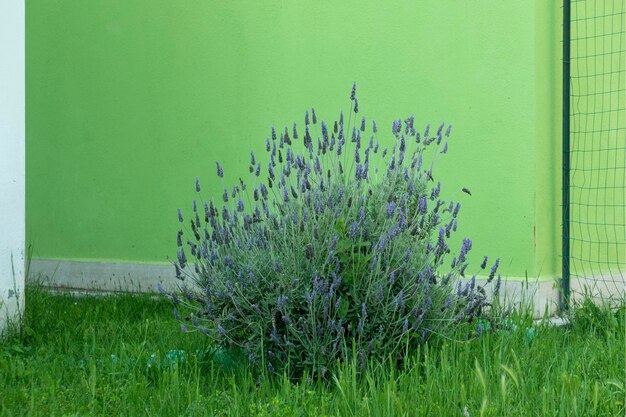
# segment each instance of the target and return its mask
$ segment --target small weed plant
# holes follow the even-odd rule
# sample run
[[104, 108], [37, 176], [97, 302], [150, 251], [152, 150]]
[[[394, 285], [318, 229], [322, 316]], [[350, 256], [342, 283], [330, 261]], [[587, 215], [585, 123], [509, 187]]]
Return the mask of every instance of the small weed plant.
[[[179, 292], [165, 293], [176, 305], [174, 312], [184, 331], [200, 331], [209, 337], [211, 343], [243, 355], [255, 368], [297, 376], [324, 377], [340, 363], [352, 357], [361, 368], [374, 358], [402, 363], [407, 352], [414, 352], [431, 337], [445, 336], [449, 328], [484, 317], [489, 309], [485, 289], [476, 285], [475, 276], [464, 280], [472, 240], [465, 238], [458, 253], [450, 260], [449, 238], [457, 229], [460, 202], [444, 200], [432, 170], [435, 158], [447, 152], [451, 126], [443, 123], [436, 129], [417, 130], [413, 116], [394, 121], [388, 136], [381, 138], [375, 121], [360, 115], [355, 83], [350, 94], [351, 111], [330, 123], [319, 119], [314, 109], [306, 112], [303, 127], [273, 128], [265, 143], [265, 162], [250, 152], [249, 180], [225, 187], [220, 201], [195, 199], [190, 216], [186, 221], [180, 208], [176, 275], [181, 281]], [[499, 291], [498, 259], [487, 273], [494, 292]], [[216, 162], [217, 179], [224, 181], [224, 167]], [[384, 149], [379, 142], [391, 139], [392, 146]], [[479, 267], [486, 270], [488, 261], [486, 256]], [[201, 193], [200, 181], [196, 178], [196, 192]]]

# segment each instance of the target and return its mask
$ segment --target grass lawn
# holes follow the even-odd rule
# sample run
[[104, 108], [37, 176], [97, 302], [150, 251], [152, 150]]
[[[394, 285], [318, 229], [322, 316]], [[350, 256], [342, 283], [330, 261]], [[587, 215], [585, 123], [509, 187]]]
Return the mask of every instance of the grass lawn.
[[374, 367], [359, 376], [351, 366], [345, 366], [328, 382], [294, 383], [279, 377], [256, 376], [242, 364], [208, 354], [206, 340], [199, 334], [183, 334], [173, 317], [170, 304], [143, 296], [81, 297], [51, 294], [41, 289], [30, 288], [27, 294], [26, 324], [21, 335], [14, 335], [0, 342], [0, 416], [236, 416], [543, 416], [623, 416], [625, 395], [625, 308], [613, 312], [588, 305], [578, 310], [568, 327], [533, 326], [529, 315], [513, 314], [514, 331], [484, 334], [482, 338], [464, 342], [449, 341], [415, 353], [413, 362], [400, 371]]

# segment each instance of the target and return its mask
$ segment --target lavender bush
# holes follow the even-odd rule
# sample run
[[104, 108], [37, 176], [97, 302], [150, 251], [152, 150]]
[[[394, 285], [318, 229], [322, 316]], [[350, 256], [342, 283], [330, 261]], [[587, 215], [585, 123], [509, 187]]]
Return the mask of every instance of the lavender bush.
[[[360, 116], [355, 84], [351, 92], [351, 111], [332, 122], [318, 121], [316, 110], [307, 111], [301, 129], [295, 124], [278, 132], [273, 128], [265, 144], [266, 155], [262, 160], [250, 152], [250, 179], [225, 188], [220, 201], [194, 201], [191, 217], [186, 222], [180, 209], [178, 215], [182, 227], [177, 236], [178, 252], [174, 270], [181, 281], [179, 293], [166, 294], [177, 304], [183, 304], [193, 312], [184, 318], [174, 309], [184, 331], [201, 331], [214, 344], [245, 353], [250, 363], [273, 372], [287, 370], [291, 374], [326, 375], [338, 362], [354, 355], [362, 367], [370, 359], [400, 359], [432, 336], [445, 333], [447, 328], [471, 321], [484, 314], [487, 306], [483, 289], [478, 287], [473, 277], [463, 284], [458, 278], [465, 275], [472, 242], [465, 238], [457, 256], [444, 264], [450, 249], [447, 241], [456, 230], [460, 203], [441, 199], [441, 184], [434, 179], [432, 161], [427, 164], [425, 158], [447, 153], [451, 126], [442, 124], [437, 129], [417, 131], [413, 117], [394, 121], [391, 130], [392, 148], [382, 148], [376, 123]], [[500, 281], [497, 259], [488, 276], [497, 291]], [[224, 168], [217, 162], [216, 175], [223, 182]], [[196, 192], [201, 193], [200, 183], [196, 179]], [[486, 256], [480, 268], [488, 268]]]

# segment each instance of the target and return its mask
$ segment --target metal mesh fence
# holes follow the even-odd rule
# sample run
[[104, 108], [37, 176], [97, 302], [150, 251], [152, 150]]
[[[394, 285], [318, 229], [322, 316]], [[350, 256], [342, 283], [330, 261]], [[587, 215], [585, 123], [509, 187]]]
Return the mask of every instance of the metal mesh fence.
[[594, 295], [612, 297], [624, 295], [626, 278], [626, 66], [626, 0], [573, 0], [569, 2], [570, 12], [570, 57], [569, 62], [570, 78], [569, 107], [569, 258], [570, 290], [573, 296], [588, 289]]

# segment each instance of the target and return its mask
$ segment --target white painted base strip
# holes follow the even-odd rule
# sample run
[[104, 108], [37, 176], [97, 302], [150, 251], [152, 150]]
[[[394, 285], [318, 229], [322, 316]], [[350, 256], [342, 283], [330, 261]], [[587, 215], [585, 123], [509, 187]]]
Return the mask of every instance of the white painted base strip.
[[616, 304], [623, 303], [626, 293], [626, 270], [610, 274], [597, 275], [592, 278], [588, 277], [572, 277], [570, 286], [572, 298], [574, 302], [581, 300], [586, 296], [612, 304]]
[[[559, 290], [556, 280], [540, 280], [530, 281], [525, 278], [517, 277], [507, 277], [507, 279], [502, 281], [499, 294], [499, 298], [501, 305], [509, 305], [515, 307], [522, 306], [532, 308], [534, 317], [539, 318], [552, 316], [557, 313], [559, 305]], [[493, 283], [486, 285], [486, 279], [481, 278], [476, 281], [478, 285], [484, 286], [488, 297], [492, 293]]]
[[44, 285], [58, 289], [99, 291], [104, 292], [157, 292], [158, 283], [165, 289], [173, 289], [181, 282], [175, 278], [173, 266], [160, 264], [113, 263], [109, 262], [89, 262], [77, 261], [32, 259], [28, 273], [30, 280], [41, 280]]
[[[43, 278], [44, 285], [57, 289], [97, 292], [157, 292], [158, 283], [165, 289], [174, 289], [182, 282], [175, 278], [174, 269], [171, 265], [153, 264], [90, 262], [38, 259], [31, 262], [29, 273], [31, 279]], [[557, 280], [543, 280], [529, 281], [524, 278], [509, 278], [501, 282], [500, 299], [502, 303], [516, 306], [521, 305], [532, 306], [535, 318], [548, 317], [553, 315], [558, 311], [559, 291]], [[485, 285], [487, 279], [477, 279], [477, 284], [485, 287], [488, 296], [492, 293], [493, 283]], [[583, 283], [573, 282], [571, 287], [578, 289]]]

